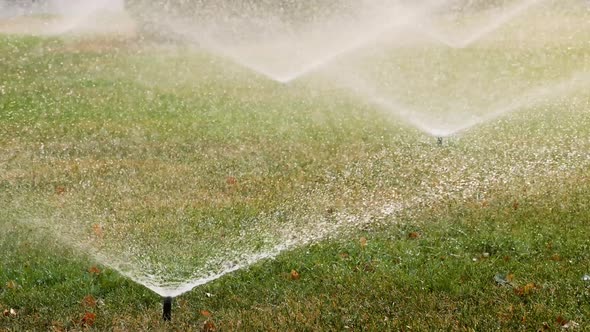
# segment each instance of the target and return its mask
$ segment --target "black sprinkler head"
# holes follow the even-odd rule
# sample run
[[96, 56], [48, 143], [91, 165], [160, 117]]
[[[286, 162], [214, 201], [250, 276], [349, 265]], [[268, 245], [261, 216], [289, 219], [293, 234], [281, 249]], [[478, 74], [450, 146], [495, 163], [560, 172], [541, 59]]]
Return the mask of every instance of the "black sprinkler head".
[[171, 297], [164, 297], [163, 300], [163, 314], [162, 319], [165, 321], [171, 321], [171, 316], [172, 304], [173, 298]]
[[438, 145], [442, 145], [443, 143], [443, 137], [439, 136], [438, 138], [437, 136], [437, 143]]

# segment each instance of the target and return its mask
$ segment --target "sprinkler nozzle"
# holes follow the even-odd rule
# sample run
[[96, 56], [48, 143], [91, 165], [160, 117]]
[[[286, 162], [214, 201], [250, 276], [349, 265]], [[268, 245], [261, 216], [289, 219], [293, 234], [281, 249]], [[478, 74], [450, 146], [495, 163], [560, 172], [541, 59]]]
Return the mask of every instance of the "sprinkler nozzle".
[[437, 137], [437, 143], [438, 145], [442, 145], [443, 143], [443, 138], [444, 137], [441, 136]]
[[171, 317], [172, 305], [173, 298], [171, 297], [164, 297], [163, 300], [163, 314], [162, 319], [165, 321], [171, 321]]

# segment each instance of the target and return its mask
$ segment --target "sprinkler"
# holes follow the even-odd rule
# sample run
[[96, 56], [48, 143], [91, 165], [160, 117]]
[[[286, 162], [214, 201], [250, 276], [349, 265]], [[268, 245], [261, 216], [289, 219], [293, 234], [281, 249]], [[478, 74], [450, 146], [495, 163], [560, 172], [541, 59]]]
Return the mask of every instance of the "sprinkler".
[[438, 145], [442, 145], [443, 143], [443, 138], [442, 136], [438, 136], [437, 139], [437, 143]]
[[162, 319], [165, 321], [171, 321], [171, 316], [172, 304], [173, 298], [171, 297], [164, 297], [163, 300], [163, 314]]

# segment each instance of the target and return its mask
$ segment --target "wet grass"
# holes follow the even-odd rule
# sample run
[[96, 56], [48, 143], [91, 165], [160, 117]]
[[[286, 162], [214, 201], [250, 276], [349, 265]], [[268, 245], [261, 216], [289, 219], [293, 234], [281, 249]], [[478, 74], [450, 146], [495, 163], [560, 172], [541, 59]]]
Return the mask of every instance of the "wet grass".
[[[141, 287], [105, 269], [97, 274], [87, 271], [94, 263], [78, 258], [80, 254], [30, 239], [42, 238], [13, 225], [4, 228], [2, 247], [4, 253], [2, 304], [4, 308], [15, 308], [19, 316], [15, 318], [4, 317], [1, 322], [5, 328], [64, 329], [78, 328], [86, 312], [96, 313], [96, 329], [162, 329], [183, 330], [201, 328], [208, 320], [222, 330], [311, 330], [452, 329], [508, 329], [512, 330], [559, 329], [564, 321], [573, 321], [586, 326], [589, 312], [590, 288], [582, 278], [590, 268], [588, 223], [588, 173], [562, 180], [558, 190], [546, 188], [542, 195], [504, 193], [487, 202], [485, 206], [458, 202], [436, 206], [416, 218], [357, 233], [356, 237], [324, 242], [287, 253], [199, 288], [177, 299], [174, 306], [174, 324], [166, 325], [159, 322], [160, 307], [158, 298]], [[97, 306], [86, 305], [84, 299], [89, 295], [97, 301]], [[299, 278], [291, 276], [293, 270], [298, 272]], [[510, 280], [502, 286], [498, 280]]]
[[[0, 249], [3, 255], [0, 267], [0, 310], [9, 310], [0, 319], [0, 328], [11, 330], [70, 330], [92, 325], [96, 330], [191, 330], [216, 327], [221, 330], [425, 330], [558, 329], [572, 320], [587, 329], [590, 312], [590, 283], [581, 279], [590, 272], [589, 141], [590, 96], [583, 91], [484, 125], [437, 146], [435, 141], [338, 89], [332, 89], [314, 78], [288, 86], [271, 83], [221, 59], [181, 49], [149, 49], [130, 41], [104, 41], [104, 47], [87, 47], [88, 41], [7, 37], [0, 37], [0, 91]], [[100, 263], [128, 262], [138, 274], [160, 273], [169, 278], [186, 278], [198, 266], [219, 270], [212, 258], [239, 259], [242, 252], [262, 252], [296, 234], [303, 238], [324, 232], [326, 240], [296, 248], [198, 288], [176, 299], [173, 325], [160, 322], [160, 298]], [[486, 62], [506, 62], [503, 57], [490, 57]]]

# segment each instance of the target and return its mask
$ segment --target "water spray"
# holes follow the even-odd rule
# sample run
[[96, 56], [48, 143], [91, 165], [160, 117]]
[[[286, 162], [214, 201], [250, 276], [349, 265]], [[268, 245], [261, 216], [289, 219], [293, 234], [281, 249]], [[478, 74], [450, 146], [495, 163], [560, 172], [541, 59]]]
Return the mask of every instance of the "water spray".
[[171, 297], [163, 297], [163, 314], [162, 319], [165, 321], [171, 321], [171, 317], [172, 305], [173, 298]]

